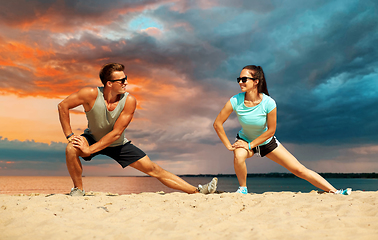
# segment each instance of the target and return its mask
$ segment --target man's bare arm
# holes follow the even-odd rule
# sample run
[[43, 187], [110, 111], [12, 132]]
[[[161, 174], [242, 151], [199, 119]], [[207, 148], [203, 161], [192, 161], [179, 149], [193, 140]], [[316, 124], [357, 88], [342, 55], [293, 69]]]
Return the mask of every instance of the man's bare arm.
[[82, 138], [78, 136], [73, 138], [73, 142], [74, 146], [80, 149], [85, 155], [89, 155], [99, 151], [107, 147], [119, 138], [131, 121], [133, 117], [136, 107], [136, 103], [137, 105], [136, 99], [132, 96], [128, 94], [124, 108], [117, 120], [114, 126], [112, 131], [107, 134], [94, 144], [90, 146], [83, 144]]
[[70, 95], [68, 97], [58, 104], [58, 107], [59, 117], [63, 132], [66, 137], [72, 133], [72, 129], [70, 123], [70, 121], [69, 110], [81, 105], [83, 105], [85, 111], [89, 111], [91, 109], [87, 109], [90, 107], [92, 101], [95, 101], [97, 94], [96, 88], [83, 88], [77, 92]]

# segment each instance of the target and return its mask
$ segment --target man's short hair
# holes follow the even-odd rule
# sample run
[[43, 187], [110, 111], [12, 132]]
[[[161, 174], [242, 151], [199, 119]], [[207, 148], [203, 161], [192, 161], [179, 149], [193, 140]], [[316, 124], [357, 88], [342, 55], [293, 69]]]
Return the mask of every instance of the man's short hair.
[[113, 79], [110, 79], [112, 73], [116, 71], [124, 71], [124, 66], [123, 64], [115, 63], [106, 63], [101, 69], [99, 73], [99, 78], [100, 76], [101, 81], [105, 87], [107, 81]]

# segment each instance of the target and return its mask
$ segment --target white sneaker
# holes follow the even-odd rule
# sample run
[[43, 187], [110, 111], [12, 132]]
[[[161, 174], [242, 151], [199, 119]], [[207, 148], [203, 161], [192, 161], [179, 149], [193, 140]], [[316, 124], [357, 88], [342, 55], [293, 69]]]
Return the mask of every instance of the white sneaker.
[[208, 183], [203, 186], [201, 185], [198, 186], [198, 189], [200, 193], [207, 194], [213, 193], [215, 192], [217, 188], [217, 184], [218, 180], [215, 176], [211, 181], [211, 182]]
[[85, 195], [85, 191], [77, 188], [72, 188], [70, 194], [68, 195], [73, 196], [83, 196]]

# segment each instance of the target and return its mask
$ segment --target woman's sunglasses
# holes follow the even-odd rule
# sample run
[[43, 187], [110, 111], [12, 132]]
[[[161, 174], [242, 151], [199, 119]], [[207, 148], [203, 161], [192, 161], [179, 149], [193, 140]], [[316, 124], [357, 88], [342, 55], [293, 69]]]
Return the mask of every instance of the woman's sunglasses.
[[113, 82], [120, 81], [120, 82], [123, 86], [127, 80], [127, 76], [125, 76], [125, 78], [114, 80], [108, 80], [109, 82]]
[[238, 84], [241, 80], [243, 83], [246, 83], [249, 79], [254, 80], [258, 80], [258, 78], [243, 77], [240, 78], [240, 77], [237, 78], [237, 82]]

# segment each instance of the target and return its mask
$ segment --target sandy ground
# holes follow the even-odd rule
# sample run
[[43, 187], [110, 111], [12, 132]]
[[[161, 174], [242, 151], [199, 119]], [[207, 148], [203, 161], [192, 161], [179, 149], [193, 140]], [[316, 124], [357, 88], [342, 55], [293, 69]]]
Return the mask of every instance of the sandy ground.
[[73, 197], [62, 194], [51, 195], [41, 194], [19, 195], [0, 195], [0, 239], [140, 239], [298, 239], [349, 239], [358, 240], [365, 239], [378, 240], [378, 192], [367, 192], [357, 191], [348, 196], [330, 194], [282, 192], [269, 192], [262, 194], [251, 194], [245, 195], [234, 193], [211, 194], [211, 195], [176, 193], [147, 193], [123, 195], [92, 192], [83, 197]]

